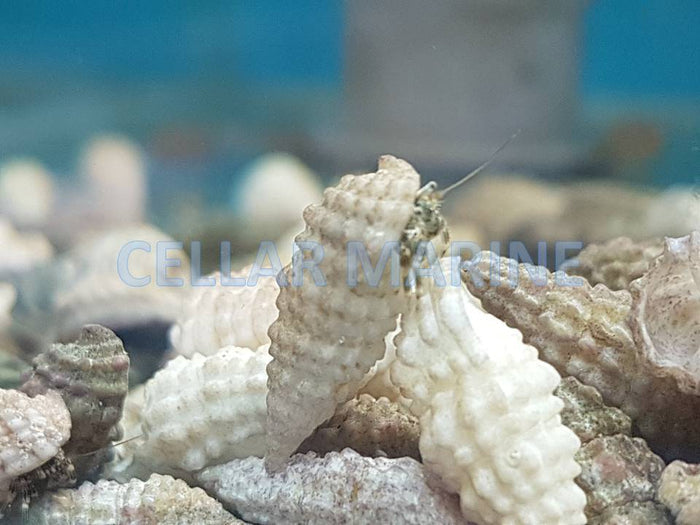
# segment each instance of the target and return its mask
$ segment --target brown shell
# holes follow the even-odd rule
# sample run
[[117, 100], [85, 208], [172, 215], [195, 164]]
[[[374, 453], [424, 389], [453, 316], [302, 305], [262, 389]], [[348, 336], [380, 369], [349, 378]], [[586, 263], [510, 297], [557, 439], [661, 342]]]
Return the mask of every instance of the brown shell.
[[[524, 264], [486, 252], [481, 252], [480, 260], [463, 272], [463, 277], [470, 291], [481, 300], [485, 309], [521, 331], [525, 341], [539, 349], [541, 358], [553, 365], [563, 375], [570, 375], [600, 391], [606, 404], [618, 407], [631, 417], [641, 434], [658, 453], [667, 458], [682, 457], [689, 458], [700, 457], [700, 396], [680, 387], [674, 373], [656, 366], [650, 367], [638, 341], [639, 329], [633, 334], [629, 322], [632, 311], [632, 295], [625, 290], [612, 291], [602, 285], [592, 286], [580, 277], [577, 286], [563, 284], [564, 274], [552, 274], [545, 269]], [[531, 278], [530, 271], [539, 271], [542, 282]]]

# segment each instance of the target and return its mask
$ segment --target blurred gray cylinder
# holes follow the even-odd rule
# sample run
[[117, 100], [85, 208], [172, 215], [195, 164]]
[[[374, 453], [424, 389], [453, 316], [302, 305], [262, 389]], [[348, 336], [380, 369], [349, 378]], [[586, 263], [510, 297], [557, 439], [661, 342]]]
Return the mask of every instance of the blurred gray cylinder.
[[346, 121], [336, 146], [340, 153], [354, 148], [356, 156], [391, 152], [419, 162], [457, 166], [479, 163], [498, 145], [520, 128], [522, 133], [519, 139], [505, 151], [501, 159], [516, 165], [560, 169], [576, 163], [581, 156], [581, 148], [575, 142], [577, 109], [578, 51], [583, 0], [351, 0], [346, 3]]

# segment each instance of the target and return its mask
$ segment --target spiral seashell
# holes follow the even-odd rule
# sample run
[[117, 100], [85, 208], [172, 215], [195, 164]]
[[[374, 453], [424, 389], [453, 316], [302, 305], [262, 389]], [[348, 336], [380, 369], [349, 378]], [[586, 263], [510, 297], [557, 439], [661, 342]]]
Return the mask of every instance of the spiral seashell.
[[[652, 347], [639, 338], [640, 328], [632, 330], [629, 323], [633, 310], [631, 294], [626, 290], [612, 291], [600, 284], [592, 288], [584, 279], [572, 284], [563, 274], [551, 274], [544, 268], [521, 264], [506, 258], [500, 258], [489, 252], [482, 252], [478, 263], [470, 264], [463, 277], [470, 291], [481, 300], [487, 310], [522, 332], [525, 341], [540, 349], [541, 358], [554, 366], [563, 375], [571, 375], [600, 391], [606, 403], [621, 409], [632, 418], [640, 433], [663, 458], [700, 456], [700, 427], [696, 424], [700, 413], [700, 397], [680, 386], [678, 379], [680, 371], [668, 369], [663, 361], [652, 363], [645, 355]], [[658, 312], [651, 326], [679, 327], [678, 343], [689, 345], [693, 339], [693, 320], [684, 316], [692, 313], [693, 291], [686, 289], [686, 295], [671, 300], [674, 305], [687, 305]], [[676, 277], [688, 285], [691, 272], [685, 271]], [[655, 275], [663, 275], [665, 264], [661, 264]], [[676, 320], [663, 318], [668, 314], [679, 315]], [[653, 281], [645, 280], [639, 285], [630, 285], [634, 289]], [[638, 290], [635, 294], [636, 301], [645, 296]], [[663, 331], [654, 331], [654, 337], [663, 336]], [[686, 350], [686, 363], [692, 363]], [[530, 276], [537, 271], [537, 279]]]
[[567, 273], [584, 277], [592, 286], [601, 283], [612, 290], [626, 289], [632, 281], [646, 273], [652, 263], [663, 251], [663, 242], [658, 239], [643, 241], [634, 241], [626, 237], [619, 237], [601, 244], [589, 244], [577, 255], [578, 265], [571, 268]]
[[56, 455], [62, 445], [69, 439], [71, 428], [71, 418], [64, 402], [58, 394], [52, 392], [32, 398], [17, 390], [0, 390], [0, 505], [9, 503], [11, 498], [10, 487], [12, 481], [19, 476], [38, 468]]
[[419, 241], [436, 239], [439, 245], [437, 251], [448, 241], [447, 233], [432, 186], [428, 186], [419, 192], [420, 177], [407, 162], [390, 156], [382, 156], [376, 173], [344, 176], [337, 186], [325, 190], [322, 204], [308, 206], [304, 212], [306, 230], [296, 237], [296, 243], [312, 242], [322, 246], [325, 255], [317, 267], [325, 278], [325, 286], [318, 286], [308, 273], [301, 284], [295, 282], [294, 264], [286, 268], [282, 277], [291, 285], [282, 287], [276, 304], [281, 314], [268, 330], [271, 340], [270, 354], [274, 357], [268, 367], [268, 450], [266, 460], [269, 468], [278, 469], [316, 427], [334, 414], [336, 407], [355, 396], [365, 375], [385, 353], [384, 336], [395, 327], [396, 318], [406, 307], [405, 291], [399, 286], [392, 286], [387, 275], [374, 287], [358, 274], [358, 286], [348, 286], [348, 242], [356, 241], [362, 244], [372, 264], [376, 264], [386, 243], [396, 243], [404, 265], [408, 265]]
[[197, 475], [198, 480], [208, 493], [224, 503], [225, 507], [248, 521], [264, 524], [306, 524], [310, 525], [352, 523], [453, 524], [464, 524], [457, 498], [443, 490], [440, 485], [418, 462], [410, 458], [389, 459], [383, 458], [366, 458], [349, 449], [338, 452], [332, 452], [321, 458], [312, 453], [294, 455], [281, 473], [268, 474], [261, 458], [248, 458], [209, 468]]
[[[70, 439], [64, 448], [69, 457], [77, 463], [82, 458], [89, 463], [95, 458], [91, 454], [108, 446], [111, 441], [119, 438], [118, 425], [128, 387], [129, 358], [120, 340], [108, 329], [98, 325], [86, 325], [76, 342], [65, 344], [56, 343], [33, 360], [33, 372], [20, 389], [33, 397], [51, 390], [59, 392], [70, 412], [73, 425]], [[79, 471], [84, 467], [76, 464]]]
[[700, 397], [700, 232], [694, 232], [687, 236], [676, 239], [667, 238], [663, 253], [643, 277], [633, 282], [630, 288], [634, 302], [630, 322], [635, 339], [644, 359], [642, 366], [649, 368], [651, 373], [659, 377], [671, 377], [676, 380], [679, 391]]
[[6, 220], [0, 217], [0, 245], [3, 249], [0, 253], [0, 280], [23, 274], [50, 260], [54, 252], [53, 248], [47, 239], [39, 233], [20, 233]]
[[146, 482], [135, 479], [123, 485], [113, 481], [101, 480], [95, 484], [86, 482], [76, 489], [63, 489], [47, 494], [30, 506], [28, 515], [30, 523], [45, 525], [107, 524], [114, 525], [148, 524], [173, 525], [230, 525], [242, 523], [224, 510], [220, 503], [209, 497], [202, 489], [189, 487], [185, 482], [171, 477], [153, 474]]
[[298, 451], [302, 453], [312, 451], [321, 454], [350, 448], [364, 456], [375, 457], [412, 457], [420, 462], [420, 454], [418, 450], [418, 443], [420, 432], [418, 421], [408, 410], [386, 398], [376, 399], [366, 393], [343, 404], [333, 417], [322, 425], [308, 438], [304, 441]]
[[412, 401], [411, 410], [419, 418], [421, 430], [420, 449], [424, 464], [443, 479], [449, 489], [460, 494], [462, 512], [466, 518], [481, 524], [543, 524], [584, 523], [585, 496], [573, 481], [581, 471], [573, 457], [581, 444], [575, 434], [561, 423], [560, 414], [564, 403], [552, 393], [561, 380], [553, 367], [537, 359], [537, 349], [523, 343], [521, 334], [493, 316], [483, 312], [463, 286], [429, 286], [415, 298], [411, 311], [402, 318], [402, 330], [397, 339], [397, 359], [392, 368], [392, 379], [401, 389], [402, 394]]
[[160, 472], [172, 472], [181, 475], [236, 458], [264, 454], [266, 413], [265, 398], [267, 390], [265, 368], [271, 357], [265, 350], [254, 351], [246, 348], [226, 347], [208, 358], [196, 353], [192, 358], [178, 357], [171, 361], [145, 385], [145, 402], [141, 415], [143, 442], [137, 449], [135, 460]]
[[[260, 277], [255, 286], [222, 286], [220, 275], [217, 271], [212, 277], [216, 280], [217, 286], [194, 287], [183, 299], [182, 312], [177, 323], [171, 328], [170, 339], [176, 354], [191, 357], [195, 352], [207, 356], [212, 355], [225, 346], [233, 346], [257, 348], [270, 342], [267, 332], [273, 321], [277, 318], [278, 312], [275, 302], [279, 293], [279, 286], [274, 278]], [[249, 278], [250, 266], [232, 274], [232, 278]]]

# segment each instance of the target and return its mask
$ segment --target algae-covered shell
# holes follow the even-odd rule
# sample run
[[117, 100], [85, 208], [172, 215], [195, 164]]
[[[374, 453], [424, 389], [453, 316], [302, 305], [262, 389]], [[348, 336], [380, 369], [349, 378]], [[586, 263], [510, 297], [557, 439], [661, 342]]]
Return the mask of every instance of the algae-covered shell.
[[625, 413], [618, 409], [604, 404], [601, 394], [593, 387], [583, 384], [574, 377], [570, 376], [562, 379], [554, 394], [565, 402], [561, 415], [563, 424], [575, 432], [583, 444], [599, 436], [610, 436], [618, 434], [630, 435], [632, 428], [631, 419]]
[[262, 460], [257, 458], [248, 458], [209, 468], [198, 474], [198, 480], [208, 493], [224, 503], [225, 507], [248, 521], [264, 524], [326, 524], [365, 523], [440, 524], [445, 525], [466, 523], [460, 514], [458, 498], [446, 492], [420, 463], [410, 458], [389, 459], [385, 458], [366, 458], [349, 449], [338, 452], [332, 452], [321, 458], [312, 453], [294, 455], [283, 471], [275, 474], [267, 473]]
[[600, 244], [590, 244], [581, 251], [576, 258], [578, 265], [571, 268], [568, 273], [584, 277], [592, 285], [602, 283], [612, 290], [626, 289], [630, 283], [645, 274], [652, 263], [663, 252], [663, 242], [659, 239], [655, 239], [643, 241], [634, 241], [627, 237], [619, 237]]
[[129, 358], [121, 342], [111, 330], [98, 325], [86, 325], [76, 342], [64, 344], [57, 343], [35, 358], [33, 372], [21, 388], [25, 392], [32, 396], [54, 390], [60, 393], [70, 412], [73, 425], [70, 439], [65, 448], [68, 455], [74, 457], [97, 451], [107, 446], [114, 439], [118, 438], [117, 424], [120, 419], [124, 400], [128, 387]]
[[156, 471], [184, 474], [233, 459], [253, 455], [263, 456], [265, 449], [265, 429], [266, 415], [265, 398], [267, 393], [265, 367], [271, 358], [265, 350], [254, 351], [247, 348], [226, 347], [208, 358], [197, 353], [190, 359], [181, 356], [171, 361], [145, 385], [145, 403], [141, 415], [141, 423], [144, 440], [137, 450], [135, 460], [151, 466]]
[[418, 446], [420, 431], [418, 420], [406, 408], [386, 398], [376, 399], [367, 394], [363, 394], [342, 405], [333, 417], [322, 425], [308, 438], [303, 442], [298, 452], [312, 451], [320, 454], [350, 448], [364, 456], [375, 457], [411, 457], [420, 461]]
[[[655, 451], [665, 458], [700, 456], [700, 427], [697, 423], [700, 412], [700, 396], [681, 387], [674, 371], [652, 366], [644, 354], [650, 348], [633, 333], [629, 322], [633, 307], [632, 295], [626, 290], [612, 291], [600, 284], [594, 287], [579, 277], [567, 277], [561, 273], [552, 274], [544, 268], [523, 264], [482, 251], [478, 260], [470, 263], [462, 275], [470, 291], [481, 300], [485, 309], [522, 332], [525, 341], [539, 349], [541, 358], [554, 366], [561, 374], [574, 376], [583, 383], [595, 387], [602, 395], [605, 403], [619, 408], [629, 415], [641, 434]], [[693, 320], [678, 323], [679, 342], [689, 343], [693, 338], [682, 339], [692, 334]], [[676, 311], [692, 313], [693, 298], [692, 291], [686, 289], [686, 295], [681, 295], [672, 304], [680, 304], [684, 298], [689, 309]], [[674, 326], [672, 319], [659, 319], [653, 321], [669, 328]]]
[[348, 243], [352, 240], [361, 244], [370, 261], [377, 261], [387, 243], [400, 243], [415, 212], [420, 176], [407, 162], [390, 156], [382, 156], [376, 173], [344, 176], [336, 187], [326, 188], [322, 204], [308, 206], [304, 212], [306, 229], [295, 238], [303, 250], [310, 247], [305, 241], [323, 249], [323, 257], [317, 268], [324, 277], [325, 285], [321, 286], [307, 272], [300, 286], [292, 264], [283, 272], [289, 286], [282, 287], [277, 302], [279, 316], [269, 329], [271, 341], [270, 353], [274, 358], [268, 366], [268, 468], [279, 468], [315, 428], [334, 414], [336, 407], [355, 396], [365, 375], [385, 351], [384, 336], [395, 327], [396, 317], [407, 307], [403, 289], [397, 282], [393, 287], [387, 274], [374, 286], [370, 286], [359, 271], [357, 287], [348, 285]]
[[403, 395], [412, 401], [411, 410], [419, 417], [421, 429], [420, 450], [425, 465], [442, 478], [450, 489], [460, 494], [462, 512], [466, 518], [482, 524], [539, 524], [586, 523], [583, 511], [586, 497], [573, 481], [581, 471], [573, 457], [581, 444], [575, 434], [561, 423], [560, 414], [564, 403], [552, 394], [561, 380], [553, 367], [537, 359], [537, 349], [523, 343], [521, 334], [493, 316], [482, 311], [464, 287], [449, 285], [428, 287], [415, 298], [411, 311], [403, 316], [400, 334], [397, 338], [397, 359], [392, 368], [392, 379], [401, 389]]
[[582, 472], [576, 482], [585, 490], [587, 498], [586, 515], [590, 520], [610, 510], [636, 502], [640, 503], [654, 500], [658, 483], [665, 465], [662, 459], [651, 451], [644, 440], [623, 435], [598, 437], [585, 444], [575, 456], [582, 468]]
[[10, 497], [9, 488], [13, 479], [39, 467], [55, 456], [63, 444], [68, 440], [71, 429], [71, 421], [69, 412], [60, 396], [53, 392], [31, 398], [20, 391], [0, 389], [0, 505], [9, 501]]
[[189, 357], [196, 353], [207, 356], [215, 353], [224, 346], [233, 346], [257, 348], [270, 342], [267, 332], [278, 313], [275, 302], [279, 293], [279, 286], [274, 278], [260, 277], [255, 285], [248, 285], [247, 280], [250, 273], [250, 266], [238, 272], [233, 272], [231, 278], [246, 278], [246, 284], [241, 286], [224, 286], [221, 282], [221, 275], [217, 272], [209, 277], [214, 278], [217, 286], [203, 286], [193, 287], [183, 299], [182, 310], [177, 323], [171, 328], [170, 339], [176, 354]]
[[634, 281], [630, 287], [634, 300], [630, 323], [644, 362], [642, 366], [649, 367], [649, 373], [661, 377], [669, 376], [675, 379], [680, 390], [700, 397], [700, 232], [694, 232], [687, 236], [675, 239], [666, 238], [664, 251], [642, 278]]
[[220, 503], [206, 495], [202, 489], [189, 487], [185, 482], [171, 477], [154, 474], [146, 481], [132, 480], [124, 485], [113, 481], [101, 480], [96, 483], [85, 482], [78, 489], [62, 489], [45, 495], [29, 507], [29, 521], [38, 525], [68, 525], [89, 524], [130, 525], [134, 524], [155, 525], [223, 525], [242, 523], [224, 510]]

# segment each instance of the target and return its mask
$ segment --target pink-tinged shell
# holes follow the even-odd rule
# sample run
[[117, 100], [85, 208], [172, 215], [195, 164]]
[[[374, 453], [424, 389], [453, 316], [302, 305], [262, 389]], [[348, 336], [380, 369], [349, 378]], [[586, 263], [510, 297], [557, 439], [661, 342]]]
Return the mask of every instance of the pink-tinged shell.
[[[463, 277], [470, 291], [481, 300], [485, 309], [522, 332], [525, 341], [539, 349], [541, 358], [553, 365], [563, 375], [570, 375], [600, 391], [606, 403], [621, 409], [630, 416], [642, 435], [656, 452], [666, 458], [700, 456], [700, 396], [681, 388], [673, 374], [649, 363], [642, 350], [643, 341], [636, 341], [629, 323], [632, 310], [632, 295], [626, 290], [612, 291], [600, 284], [594, 287], [578, 276], [578, 282], [565, 284], [563, 274], [552, 274], [545, 269], [524, 264], [486, 252], [481, 252], [479, 261], [463, 272]], [[538, 272], [542, 282], [532, 278], [530, 272]]]
[[663, 254], [643, 277], [633, 282], [630, 288], [634, 301], [630, 323], [645, 362], [655, 374], [661, 377], [668, 376], [676, 379], [680, 391], [700, 396], [700, 232], [694, 232], [688, 236], [676, 239], [667, 237]]
[[[418, 173], [405, 161], [389, 156], [380, 157], [378, 172], [362, 175], [345, 175], [336, 187], [325, 189], [323, 203], [307, 207], [303, 214], [307, 229], [296, 237], [297, 242], [309, 241], [321, 244], [325, 255], [319, 266], [326, 279], [326, 286], [317, 286], [307, 271], [302, 286], [283, 286], [277, 301], [280, 314], [269, 330], [271, 341], [270, 353], [274, 358], [268, 366], [268, 443], [267, 466], [278, 469], [315, 428], [333, 415], [337, 406], [355, 396], [365, 375], [385, 351], [384, 336], [395, 327], [396, 317], [407, 307], [403, 288], [391, 285], [387, 271], [377, 287], [370, 286], [359, 272], [359, 285], [351, 288], [347, 282], [348, 241], [358, 241], [363, 244], [372, 263], [376, 264], [386, 242], [399, 242], [413, 215], [420, 179]], [[288, 282], [292, 283], [292, 266], [285, 270]]]
[[634, 241], [626, 237], [619, 237], [600, 244], [590, 244], [581, 251], [576, 258], [578, 265], [568, 270], [569, 274], [582, 276], [592, 285], [602, 283], [612, 290], [626, 289], [632, 281], [644, 275], [654, 261], [663, 251], [663, 242], [659, 239], [640, 241]]
[[264, 524], [311, 524], [315, 525], [356, 523], [399, 524], [467, 524], [460, 514], [458, 497], [445, 492], [438, 479], [431, 476], [420, 463], [410, 458], [389, 459], [364, 457], [349, 449], [338, 452], [332, 452], [321, 458], [312, 453], [294, 455], [283, 471], [275, 474], [267, 473], [261, 459], [249, 458], [206, 469], [198, 475], [198, 480], [207, 492], [223, 502], [226, 507], [248, 521]]
[[64, 344], [56, 343], [34, 359], [34, 369], [27, 381], [21, 386], [22, 391], [32, 396], [54, 390], [60, 393], [71, 415], [73, 426], [72, 436], [64, 448], [69, 457], [75, 458], [107, 447], [113, 439], [118, 439], [119, 435], [117, 425], [121, 416], [124, 401], [128, 388], [129, 358], [120, 339], [110, 330], [98, 325], [86, 325], [76, 342]]
[[38, 468], [56, 455], [61, 447], [70, 437], [71, 421], [69, 412], [60, 396], [53, 392], [31, 398], [20, 391], [0, 389], [0, 505], [9, 501], [9, 485], [14, 478]]
[[202, 489], [189, 487], [184, 481], [161, 475], [153, 474], [146, 482], [134, 479], [123, 485], [113, 481], [101, 480], [96, 483], [85, 482], [78, 489], [62, 489], [46, 495], [31, 505], [29, 511], [30, 522], [40, 525], [71, 525], [86, 524], [133, 525], [137, 524], [150, 525], [228, 525], [242, 523], [224, 510], [221, 504], [208, 496]]
[[[216, 280], [216, 286], [205, 286], [193, 287], [183, 299], [182, 310], [177, 323], [171, 328], [170, 339], [176, 354], [190, 357], [196, 353], [206, 356], [212, 355], [225, 346], [245, 347], [255, 349], [270, 342], [267, 332], [271, 324], [279, 316], [275, 302], [279, 293], [279, 286], [274, 278], [260, 277], [255, 285], [222, 286], [220, 273], [216, 272], [210, 276]], [[248, 279], [251, 267], [247, 267], [239, 272], [233, 272], [230, 277]]]

